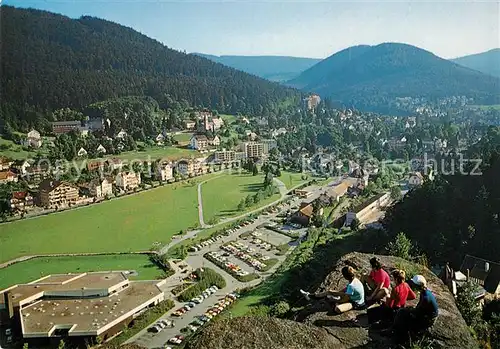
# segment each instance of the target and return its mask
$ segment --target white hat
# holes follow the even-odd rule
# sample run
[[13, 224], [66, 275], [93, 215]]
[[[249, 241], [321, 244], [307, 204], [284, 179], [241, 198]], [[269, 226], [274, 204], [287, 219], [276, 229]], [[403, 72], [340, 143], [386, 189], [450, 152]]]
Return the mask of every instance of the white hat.
[[425, 287], [427, 286], [427, 282], [423, 275], [416, 275], [412, 278], [412, 282], [416, 285], [418, 286]]

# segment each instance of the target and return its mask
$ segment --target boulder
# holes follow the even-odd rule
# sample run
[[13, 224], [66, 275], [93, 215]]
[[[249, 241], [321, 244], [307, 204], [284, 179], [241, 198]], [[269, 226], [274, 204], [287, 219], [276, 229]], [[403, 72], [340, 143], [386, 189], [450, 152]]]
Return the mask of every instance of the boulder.
[[[433, 343], [433, 348], [477, 348], [478, 344], [472, 336], [456, 305], [452, 295], [440, 279], [428, 269], [420, 265], [409, 262], [397, 257], [377, 255], [385, 267], [389, 272], [397, 268], [405, 269], [408, 274], [418, 273], [424, 275], [428, 283], [428, 287], [436, 296], [439, 307], [439, 315], [434, 326], [429, 330], [428, 337]], [[347, 348], [391, 348], [391, 339], [380, 335], [378, 331], [368, 329], [366, 311], [351, 311], [338, 315], [334, 313], [331, 304], [324, 302], [316, 302], [305, 309], [296, 316], [296, 320], [307, 324], [321, 327], [337, 339]], [[328, 289], [335, 289], [340, 290], [345, 287], [346, 281], [342, 276], [341, 271], [342, 267], [349, 265], [356, 269], [359, 275], [366, 274], [370, 271], [369, 259], [374, 256], [355, 252], [342, 257], [333, 268], [332, 272], [327, 276], [317, 291], [322, 291]], [[416, 300], [407, 303], [411, 306], [415, 306], [418, 301], [418, 295]]]
[[269, 317], [241, 317], [230, 320], [222, 320], [213, 322], [204, 329], [194, 338], [187, 344], [186, 349], [330, 349], [335, 348], [342, 349], [346, 348], [334, 337], [329, 335], [326, 330], [317, 327], [299, 323], [294, 321], [280, 319]]

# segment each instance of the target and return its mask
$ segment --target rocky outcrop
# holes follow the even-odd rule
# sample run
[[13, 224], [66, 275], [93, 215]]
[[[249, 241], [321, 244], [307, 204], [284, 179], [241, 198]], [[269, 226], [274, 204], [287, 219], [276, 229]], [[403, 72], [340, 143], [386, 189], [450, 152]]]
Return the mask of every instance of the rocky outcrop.
[[231, 320], [223, 320], [215, 322], [202, 331], [202, 333], [191, 341], [186, 347], [186, 349], [321, 349], [344, 348], [338, 340], [334, 337], [329, 335], [324, 329], [288, 320], [284, 320], [270, 317], [242, 317]]
[[[190, 349], [324, 349], [377, 348], [396, 348], [390, 337], [382, 337], [378, 331], [371, 330], [367, 323], [366, 311], [350, 311], [341, 315], [335, 314], [331, 305], [324, 302], [315, 302], [296, 315], [295, 321], [261, 317], [243, 317], [230, 320], [216, 321], [203, 330], [186, 346]], [[403, 268], [409, 273], [419, 273], [425, 275], [430, 288], [437, 298], [440, 309], [439, 317], [428, 335], [434, 349], [472, 349], [478, 347], [456, 306], [454, 299], [440, 279], [426, 268], [395, 257], [387, 256], [378, 256], [387, 269]], [[351, 253], [341, 258], [332, 268], [332, 272], [326, 278], [318, 290], [333, 289], [341, 289], [346, 285], [341, 273], [342, 266], [349, 265], [355, 268], [360, 274], [370, 272], [369, 260], [373, 255]], [[416, 305], [416, 299], [409, 304]]]
[[[397, 268], [402, 268], [409, 272], [418, 273], [424, 275], [428, 282], [428, 286], [435, 295], [440, 309], [438, 319], [427, 335], [433, 343], [433, 348], [477, 348], [477, 343], [470, 333], [466, 324], [457, 308], [453, 297], [447, 288], [438, 277], [425, 267], [411, 263], [396, 257], [378, 255], [386, 269], [391, 270]], [[321, 327], [341, 342], [347, 348], [389, 348], [391, 344], [390, 338], [380, 336], [379, 332], [370, 330], [367, 325], [366, 311], [352, 311], [338, 315], [333, 312], [330, 304], [318, 302], [297, 315], [296, 320], [307, 324]], [[373, 255], [357, 253], [351, 253], [341, 258], [322, 284], [318, 290], [333, 289], [342, 289], [345, 285], [345, 281], [342, 277], [341, 270], [346, 264], [355, 268], [359, 274], [368, 273], [370, 269], [369, 260]], [[418, 298], [408, 304], [414, 306], [418, 302]]]

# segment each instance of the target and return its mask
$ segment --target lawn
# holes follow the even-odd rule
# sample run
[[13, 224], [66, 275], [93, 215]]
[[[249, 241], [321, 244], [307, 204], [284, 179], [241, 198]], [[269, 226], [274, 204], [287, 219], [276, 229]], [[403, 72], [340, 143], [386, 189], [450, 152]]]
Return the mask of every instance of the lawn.
[[188, 144], [193, 134], [191, 133], [178, 133], [173, 136], [174, 140], [175, 140], [181, 144]]
[[263, 188], [264, 177], [260, 174], [256, 176], [246, 173], [240, 174], [237, 173], [233, 174], [226, 174], [211, 180], [202, 185], [202, 189], [203, 211], [205, 222], [209, 222], [211, 219], [232, 216], [244, 213], [248, 211], [253, 210], [279, 199], [279, 194], [276, 194], [250, 207], [244, 211], [238, 211], [237, 207], [240, 201], [248, 196], [256, 193], [259, 189]]
[[[306, 174], [297, 172], [283, 171], [281, 171], [281, 176], [277, 178], [280, 180], [286, 185], [287, 189], [289, 189], [294, 187], [302, 183], [304, 183], [308, 180], [310, 180], [310, 176]], [[306, 180], [301, 179], [303, 175], [308, 176]]]
[[191, 184], [183, 183], [177, 183], [94, 205], [37, 218], [17, 221], [0, 225], [0, 262], [9, 260], [20, 256], [41, 253], [88, 252], [121, 252], [147, 250], [151, 247], [153, 242], [167, 243], [172, 235], [198, 223], [197, 200], [197, 188], [196, 183], [202, 179], [196, 179]]
[[492, 109], [500, 110], [500, 104], [495, 104], [497, 105], [471, 105], [468, 107], [481, 109], [483, 110], [487, 110]]
[[[0, 155], [9, 158], [16, 160], [21, 159], [25, 159], [34, 157], [36, 154], [36, 152], [31, 152], [23, 150], [21, 146], [9, 140], [4, 139], [0, 137], [0, 145], [2, 149], [0, 149]], [[4, 150], [3, 148], [4, 146], [5, 148]]]
[[47, 275], [51, 274], [85, 272], [96, 271], [129, 270], [134, 270], [139, 274], [136, 276], [131, 276], [130, 279], [141, 280], [153, 280], [162, 275], [163, 271], [150, 262], [147, 255], [124, 254], [126, 255], [77, 256], [75, 257], [50, 257], [36, 258], [28, 261], [17, 263], [6, 268], [0, 269], [0, 290], [15, 284], [30, 282]]

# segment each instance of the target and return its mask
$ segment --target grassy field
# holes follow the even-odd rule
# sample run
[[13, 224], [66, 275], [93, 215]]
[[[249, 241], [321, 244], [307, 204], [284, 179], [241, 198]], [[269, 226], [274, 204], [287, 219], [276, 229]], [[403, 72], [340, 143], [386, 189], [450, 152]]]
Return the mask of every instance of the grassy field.
[[[12, 141], [1, 138], [0, 139], [0, 145], [2, 149], [0, 149], [0, 155], [9, 158], [16, 160], [19, 159], [25, 159], [33, 157], [36, 155], [36, 152], [32, 152], [23, 150], [21, 146], [12, 142]], [[8, 149], [3, 149], [3, 146], [4, 147], [8, 147]]]
[[181, 144], [187, 144], [189, 143], [191, 138], [193, 134], [191, 133], [178, 133], [180, 134], [176, 134], [173, 136], [174, 140], [178, 141]]
[[[214, 217], [218, 218], [232, 216], [239, 214], [243, 214], [244, 212], [238, 211], [237, 207], [240, 201], [250, 194], [254, 194], [263, 187], [264, 176], [260, 174], [256, 176], [244, 173], [245, 174], [226, 174], [211, 180], [202, 185], [203, 212], [205, 221], [208, 222]], [[255, 209], [266, 204], [270, 203], [279, 198], [279, 193], [261, 201], [258, 205], [251, 206], [246, 211]]]
[[218, 115], [224, 120], [224, 122], [229, 124], [235, 122], [237, 117], [234, 115], [222, 114]]
[[139, 274], [136, 276], [131, 276], [130, 279], [141, 280], [153, 280], [162, 275], [163, 271], [150, 262], [147, 255], [141, 255], [130, 254], [126, 255], [87, 256], [67, 257], [59, 257], [37, 258], [28, 261], [17, 263], [6, 268], [0, 269], [0, 289], [2, 289], [18, 283], [26, 283], [50, 274], [98, 271], [125, 270], [134, 270]]
[[9, 260], [20, 256], [41, 253], [88, 252], [121, 252], [147, 250], [151, 247], [153, 242], [167, 243], [172, 235], [198, 223], [197, 200], [197, 188], [196, 183], [202, 180], [198, 178], [190, 183], [178, 183], [90, 206], [37, 218], [12, 222], [0, 225], [0, 262]]
[[280, 180], [286, 185], [287, 189], [289, 189], [300, 184], [305, 182], [310, 179], [310, 175], [305, 174], [307, 177], [306, 181], [302, 179], [303, 173], [285, 171], [281, 171], [281, 177], [277, 178]]

